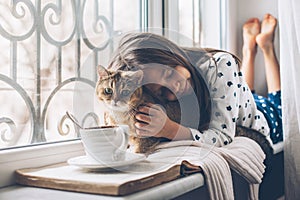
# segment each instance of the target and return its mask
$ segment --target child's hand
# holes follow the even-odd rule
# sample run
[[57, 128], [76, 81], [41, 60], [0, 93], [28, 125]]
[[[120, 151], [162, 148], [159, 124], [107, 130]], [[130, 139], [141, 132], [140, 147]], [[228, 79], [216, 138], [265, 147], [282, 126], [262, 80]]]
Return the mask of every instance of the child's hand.
[[139, 136], [144, 137], [163, 137], [167, 138], [172, 139], [170, 130], [172, 130], [172, 126], [175, 125], [173, 121], [169, 119], [164, 109], [159, 105], [155, 104], [151, 104], [149, 103], [148, 105], [142, 106], [138, 108], [139, 113], [135, 114], [135, 118], [139, 121], [135, 123], [136, 130], [136, 134]]

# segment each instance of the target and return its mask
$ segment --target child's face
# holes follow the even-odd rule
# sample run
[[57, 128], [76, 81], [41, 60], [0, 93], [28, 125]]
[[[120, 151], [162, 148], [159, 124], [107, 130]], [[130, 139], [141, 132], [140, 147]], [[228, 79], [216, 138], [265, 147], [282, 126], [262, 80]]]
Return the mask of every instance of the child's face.
[[160, 65], [153, 66], [144, 68], [144, 82], [147, 83], [146, 87], [147, 87], [156, 94], [165, 98], [169, 100], [169, 101], [173, 101], [181, 97], [186, 95], [191, 94], [193, 89], [191, 85], [191, 79], [190, 81], [191, 76], [190, 72], [184, 67], [179, 65], [174, 68], [164, 66]]

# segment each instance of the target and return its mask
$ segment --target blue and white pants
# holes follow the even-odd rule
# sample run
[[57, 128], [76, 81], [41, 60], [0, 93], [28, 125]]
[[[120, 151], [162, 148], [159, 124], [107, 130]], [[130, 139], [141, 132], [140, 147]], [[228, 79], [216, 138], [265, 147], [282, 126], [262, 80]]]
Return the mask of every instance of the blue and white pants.
[[281, 96], [281, 91], [279, 91], [275, 92], [269, 93], [267, 97], [262, 96], [258, 95], [254, 92], [252, 92], [258, 109], [259, 110], [263, 113], [268, 123], [270, 130], [270, 136], [273, 143], [274, 144], [279, 143], [277, 142], [283, 141], [282, 120]]

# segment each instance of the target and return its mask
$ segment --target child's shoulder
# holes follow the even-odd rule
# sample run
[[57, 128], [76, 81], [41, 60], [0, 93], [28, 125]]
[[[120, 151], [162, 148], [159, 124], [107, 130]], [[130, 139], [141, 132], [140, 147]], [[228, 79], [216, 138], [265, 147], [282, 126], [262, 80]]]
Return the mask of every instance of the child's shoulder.
[[212, 57], [213, 61], [214, 60], [218, 67], [218, 69], [225, 68], [229, 70], [234, 70], [234, 71], [238, 70], [239, 72], [239, 61], [237, 57], [230, 53], [226, 52], [216, 52]]
[[238, 62], [233, 55], [227, 52], [221, 51], [216, 51], [212, 53], [208, 62], [198, 66], [200, 70], [199, 70], [201, 74], [206, 81], [208, 86], [213, 89], [217, 87], [221, 86], [227, 83], [225, 81], [228, 79], [236, 79], [239, 73], [239, 67]]
[[218, 62], [222, 60], [233, 61], [237, 61], [236, 57], [232, 54], [228, 52], [220, 51], [222, 52], [218, 52], [216, 53], [212, 56], [215, 61]]

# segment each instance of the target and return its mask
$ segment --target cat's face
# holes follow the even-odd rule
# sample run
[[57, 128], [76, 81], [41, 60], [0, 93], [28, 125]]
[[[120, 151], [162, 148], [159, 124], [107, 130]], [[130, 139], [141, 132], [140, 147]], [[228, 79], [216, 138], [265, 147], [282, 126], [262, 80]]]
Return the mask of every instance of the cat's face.
[[141, 84], [143, 76], [143, 72], [140, 70], [132, 72], [133, 71], [113, 71], [107, 70], [103, 67], [98, 67], [99, 79], [96, 86], [96, 94], [99, 100], [105, 104], [109, 109], [119, 111], [126, 111], [130, 109], [133, 104], [133, 102], [140, 98], [139, 93], [139, 88]]

